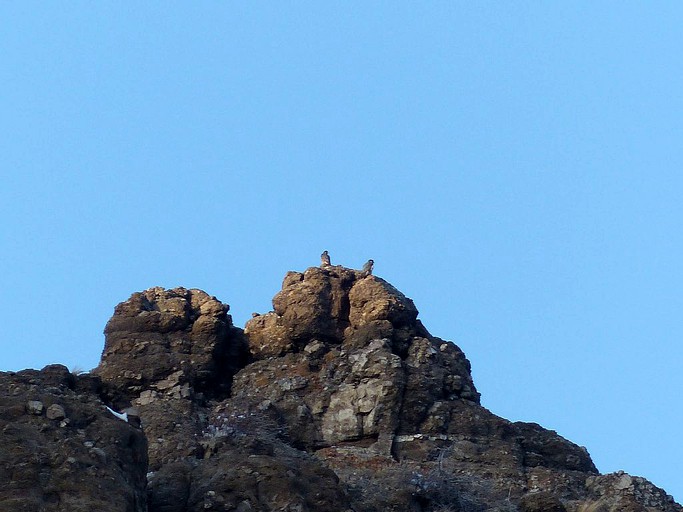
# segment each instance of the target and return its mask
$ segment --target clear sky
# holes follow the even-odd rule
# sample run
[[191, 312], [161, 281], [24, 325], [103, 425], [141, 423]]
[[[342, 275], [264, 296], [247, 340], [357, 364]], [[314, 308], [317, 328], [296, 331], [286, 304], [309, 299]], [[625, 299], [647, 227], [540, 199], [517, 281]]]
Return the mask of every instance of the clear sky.
[[681, 413], [683, 200], [683, 5], [678, 2], [277, 2], [219, 3], [21, 2], [0, 4], [0, 207], [1, 223], [0, 370], [15, 370], [57, 362], [87, 370], [97, 365], [103, 345], [102, 329], [117, 303], [150, 286], [201, 288], [231, 305], [236, 325], [242, 326], [252, 311], [267, 312], [286, 272], [318, 264], [320, 251], [328, 249], [334, 263], [357, 268], [373, 257], [376, 272], [415, 300], [427, 328], [435, 335], [457, 342], [470, 358], [483, 405], [510, 420], [535, 421], [588, 448], [601, 472], [622, 470], [649, 478], [683, 502]]

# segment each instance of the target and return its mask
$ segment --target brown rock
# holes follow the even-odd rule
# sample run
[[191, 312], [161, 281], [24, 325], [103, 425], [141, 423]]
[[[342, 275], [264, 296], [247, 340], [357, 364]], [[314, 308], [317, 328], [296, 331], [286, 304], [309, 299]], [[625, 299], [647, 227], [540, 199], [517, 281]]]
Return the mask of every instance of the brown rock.
[[396, 328], [407, 326], [414, 326], [418, 312], [412, 301], [384, 280], [375, 276], [370, 276], [367, 278], [358, 280], [351, 289], [349, 293], [349, 301], [350, 305], [349, 318], [350, 323], [355, 329], [377, 320], [387, 320]]
[[199, 290], [152, 288], [143, 292], [133, 294], [129, 300], [118, 305], [105, 330], [105, 346], [100, 364], [94, 372], [103, 379], [106, 398], [120, 411], [134, 405], [149, 441], [150, 468], [155, 471], [164, 464], [201, 454], [201, 449], [196, 439], [201, 430], [202, 401], [208, 398], [226, 396], [229, 392], [233, 374], [246, 360], [246, 346], [240, 330], [233, 327], [227, 305]]
[[559, 499], [547, 492], [536, 492], [524, 495], [520, 501], [520, 512], [566, 512], [566, 509]]
[[398, 426], [398, 414], [404, 389], [404, 374], [400, 358], [392, 353], [388, 340], [374, 340], [368, 346], [348, 355], [348, 372], [341, 383], [333, 388], [326, 400], [327, 406], [321, 414], [321, 433], [324, 441], [331, 444], [346, 441], [353, 441], [365, 438], [378, 439], [383, 435], [390, 442], [382, 449], [389, 455], [391, 448], [391, 439]]
[[[327, 459], [347, 485], [359, 485], [366, 501], [372, 472], [367, 472], [367, 479], [356, 480], [366, 457], [397, 457], [402, 466], [387, 465], [387, 474], [407, 492], [411, 473], [430, 466], [435, 472], [434, 454], [439, 454], [438, 467], [448, 466], [452, 473], [469, 475], [448, 483], [451, 495], [460, 487], [472, 504], [519, 499], [531, 483], [539, 491], [556, 487], [573, 499], [582, 495], [584, 475], [598, 473], [586, 451], [538, 425], [507, 422], [479, 406], [479, 396], [472, 381], [469, 361], [457, 346], [431, 336], [419, 321], [412, 301], [375, 275], [360, 279], [357, 273], [336, 268], [330, 270], [314, 268], [302, 273], [289, 273], [274, 300], [275, 311], [251, 320], [245, 330], [253, 356], [267, 359], [247, 366], [235, 376], [231, 406], [254, 415], [265, 405], [274, 422], [284, 424], [283, 438], [298, 446], [311, 448], [343, 446], [353, 454], [349, 466], [338, 465], [338, 453], [319, 449], [318, 454], [335, 453], [333, 460]], [[428, 490], [441, 477], [425, 482], [423, 501], [434, 492]], [[391, 505], [381, 499], [376, 506], [379, 511]]]
[[222, 447], [220, 452], [203, 461], [191, 473], [191, 484], [186, 511], [199, 512], [213, 508], [220, 510], [233, 510], [237, 508], [268, 511], [285, 510], [295, 510], [304, 512], [349, 511], [348, 499], [340, 486], [337, 476], [313, 457], [303, 455], [285, 447], [272, 446], [272, 452], [255, 454], [249, 443], [242, 445], [239, 441], [235, 444], [228, 442]]
[[[54, 365], [41, 371], [27, 370], [16, 373], [0, 373], [0, 511], [16, 510], [53, 512], [91, 510], [118, 512], [146, 512], [145, 477], [147, 463], [146, 442], [142, 432], [111, 416], [97, 396], [74, 391], [76, 379], [63, 367], [64, 371], [56, 371]], [[26, 414], [18, 416], [13, 412], [30, 402], [38, 402], [47, 406], [46, 415]], [[70, 411], [70, 423], [55, 421], [63, 418], [64, 406]]]
[[344, 330], [348, 325], [348, 291], [355, 279], [355, 272], [338, 266], [325, 268], [311, 267], [302, 274], [293, 272], [288, 273], [284, 280], [282, 289], [273, 299], [274, 312], [278, 315], [279, 323], [288, 329], [289, 337], [296, 346], [299, 340], [308, 340], [314, 338], [329, 342], [340, 342]]
[[274, 313], [270, 313], [263, 315], [258, 315], [254, 317], [246, 324], [244, 333], [249, 340], [249, 348], [252, 356], [257, 359], [262, 359], [281, 356], [288, 352], [293, 350], [293, 343], [290, 329], [283, 325], [279, 317]]
[[632, 476], [620, 470], [619, 472], [603, 475], [593, 475], [586, 480], [586, 489], [588, 493], [588, 498], [582, 505], [581, 512], [648, 512], [652, 510], [673, 511], [682, 511], [683, 507], [677, 504], [670, 495], [643, 478]]
[[64, 409], [61, 405], [57, 404], [53, 404], [46, 410], [46, 418], [53, 420], [61, 420], [65, 418], [66, 414]]
[[[247, 511], [434, 512], [455, 511], [585, 512], [638, 511], [683, 512], [672, 498], [646, 480], [621, 473], [600, 476], [586, 450], [537, 424], [506, 421], [481, 406], [467, 358], [455, 344], [433, 337], [422, 325], [413, 302], [379, 277], [338, 266], [326, 265], [288, 274], [273, 301], [274, 312], [252, 317], [243, 332], [232, 326], [227, 305], [199, 290], [152, 288], [118, 305], [106, 328], [105, 350], [96, 373], [74, 377], [62, 365], [0, 376], [0, 434], [5, 450], [0, 450], [0, 510], [103, 510], [144, 511], [146, 482], [149, 512]], [[112, 409], [127, 414], [127, 423], [105, 410], [100, 395]]]
[[113, 316], [105, 327], [105, 346], [100, 364], [94, 372], [104, 380], [108, 387], [124, 395], [120, 400], [137, 398], [143, 390], [155, 389], [167, 393], [176, 385], [187, 385], [195, 391], [228, 393], [231, 375], [244, 363], [244, 350], [239, 330], [233, 328], [227, 305], [199, 290], [152, 288], [143, 292], [133, 294], [129, 300], [118, 305]]

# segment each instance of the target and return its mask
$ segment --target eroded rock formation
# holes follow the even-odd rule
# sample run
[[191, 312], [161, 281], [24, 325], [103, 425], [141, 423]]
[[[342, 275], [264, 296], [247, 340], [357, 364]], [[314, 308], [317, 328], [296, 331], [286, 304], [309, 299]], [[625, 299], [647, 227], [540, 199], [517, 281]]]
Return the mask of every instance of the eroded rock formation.
[[[676, 512], [683, 510], [670, 496], [643, 479], [620, 473], [600, 476], [587, 451], [537, 424], [510, 422], [481, 407], [465, 354], [454, 344], [432, 336], [420, 322], [415, 304], [383, 279], [340, 266], [325, 265], [287, 274], [269, 313], [254, 316], [243, 330], [233, 327], [227, 305], [199, 290], [152, 288], [118, 305], [105, 330], [106, 338], [101, 363], [92, 375], [74, 377], [61, 367], [1, 375], [7, 391], [0, 401], [3, 440], [19, 448], [2, 451], [0, 510], [108, 510], [157, 512], [246, 511], [436, 511], [608, 512], [626, 510]], [[105, 505], [86, 505], [110, 494], [114, 485], [124, 490]], [[75, 480], [64, 475], [83, 474], [83, 494], [75, 493]]]
[[112, 414], [98, 397], [98, 380], [89, 375], [79, 376], [72, 375], [65, 366], [51, 365], [41, 371], [27, 370], [16, 373], [0, 373], [0, 512], [69, 511], [146, 512], [146, 487], [147, 443], [142, 431]]

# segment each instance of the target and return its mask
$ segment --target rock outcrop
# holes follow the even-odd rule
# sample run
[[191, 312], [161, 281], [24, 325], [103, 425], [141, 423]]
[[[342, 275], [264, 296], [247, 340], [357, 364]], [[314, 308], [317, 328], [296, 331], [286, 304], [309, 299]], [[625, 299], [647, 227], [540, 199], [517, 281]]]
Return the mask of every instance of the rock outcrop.
[[199, 290], [153, 288], [140, 293], [135, 293], [127, 300], [116, 307], [114, 314], [105, 327], [105, 345], [100, 365], [93, 372], [103, 380], [105, 400], [121, 411], [134, 410], [142, 421], [149, 443], [150, 470], [156, 470], [163, 465], [183, 458], [201, 456], [203, 451], [200, 443], [205, 405], [209, 399], [227, 397], [233, 375], [246, 361], [246, 347], [241, 330], [233, 327], [228, 306]]
[[[441, 511], [604, 512], [624, 510], [682, 512], [670, 496], [643, 479], [624, 474], [599, 475], [587, 450], [536, 424], [510, 422], [481, 407], [467, 358], [456, 345], [431, 335], [421, 323], [414, 303], [381, 278], [340, 266], [326, 265], [288, 274], [273, 301], [273, 311], [252, 317], [243, 330], [233, 327], [227, 305], [199, 290], [152, 288], [118, 305], [105, 330], [106, 340], [100, 366], [90, 375], [73, 377], [61, 367], [2, 375], [10, 391], [0, 397], [0, 419], [5, 440], [24, 447], [2, 453], [4, 491], [0, 490], [0, 510], [107, 510], [160, 512], [231, 511], [407, 511], [424, 512]], [[110, 496], [111, 488], [90, 481], [91, 476], [118, 488], [119, 493], [104, 506], [87, 508], [89, 497]], [[88, 491], [75, 495], [65, 472], [83, 476]]]
[[97, 396], [99, 382], [93, 376], [73, 376], [65, 366], [51, 365], [40, 371], [26, 370], [16, 373], [0, 373], [0, 512], [68, 511], [73, 512], [143, 512], [147, 510], [146, 497], [147, 443], [142, 431], [111, 413]]
[[273, 298], [274, 312], [251, 319], [244, 328], [253, 362], [235, 377], [232, 402], [238, 402], [241, 409], [249, 411], [266, 405], [274, 410], [289, 434], [289, 440], [296, 446], [314, 449], [341, 443], [371, 444], [384, 455], [390, 455], [395, 434], [419, 432], [435, 420], [429, 409], [436, 403], [460, 400], [478, 403], [479, 397], [471, 378], [469, 363], [462, 352], [454, 345], [432, 337], [417, 319], [417, 310], [411, 300], [383, 280], [374, 276], [363, 278], [355, 271], [341, 267], [309, 268], [305, 273], [289, 272], [285, 278], [282, 291]]
[[118, 305], [113, 316], [105, 327], [105, 345], [101, 362], [96, 371], [102, 378], [108, 389], [123, 401], [139, 397], [142, 391], [151, 390], [164, 396], [185, 397], [198, 393], [219, 396], [228, 393], [231, 377], [244, 362], [244, 350], [240, 344], [241, 330], [234, 328], [228, 312], [229, 306], [202, 291], [179, 288], [168, 290], [156, 287], [133, 295], [125, 302]]

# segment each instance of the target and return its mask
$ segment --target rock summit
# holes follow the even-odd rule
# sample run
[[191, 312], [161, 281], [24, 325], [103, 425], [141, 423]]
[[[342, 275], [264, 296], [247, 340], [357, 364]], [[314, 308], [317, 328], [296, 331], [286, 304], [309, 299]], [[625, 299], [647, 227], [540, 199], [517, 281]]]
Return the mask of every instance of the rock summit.
[[536, 424], [506, 421], [481, 406], [467, 357], [454, 343], [435, 337], [421, 324], [414, 302], [381, 278], [368, 273], [329, 264], [287, 274], [268, 314], [255, 314], [242, 330], [233, 325], [228, 305], [200, 290], [154, 288], [137, 293], [117, 306], [105, 329], [105, 343], [100, 365], [89, 374], [74, 375], [61, 365], [0, 374], [0, 511], [198, 512], [202, 511], [477, 512], [492, 511], [551, 512], [682, 512], [683, 508], [663, 491], [644, 479], [623, 473], [600, 475], [587, 450]]

